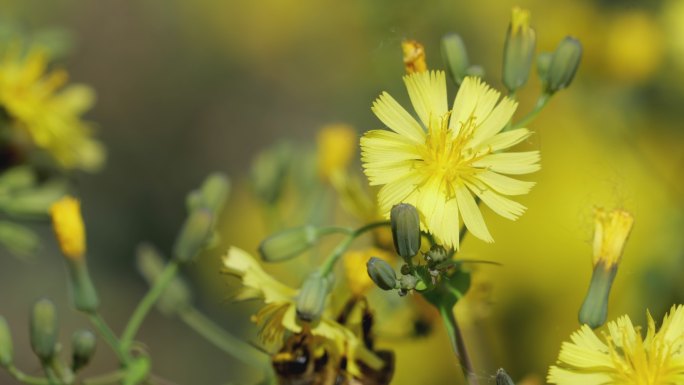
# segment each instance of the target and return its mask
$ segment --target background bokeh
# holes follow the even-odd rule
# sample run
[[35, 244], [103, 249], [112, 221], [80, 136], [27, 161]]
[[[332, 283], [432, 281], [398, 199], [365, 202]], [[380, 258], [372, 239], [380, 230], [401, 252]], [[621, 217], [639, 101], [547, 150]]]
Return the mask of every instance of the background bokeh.
[[[490, 245], [468, 237], [462, 246], [462, 257], [501, 261], [502, 267], [478, 267], [478, 294], [492, 304], [463, 310], [467, 343], [474, 352], [475, 366], [484, 383], [492, 383], [497, 368], [503, 365], [514, 378], [544, 377], [549, 364], [555, 361], [560, 345], [577, 326], [577, 313], [591, 274], [592, 209], [597, 206], [620, 207], [633, 211], [636, 222], [613, 291], [608, 319], [625, 314], [644, 325], [646, 308], [658, 319], [684, 296], [681, 275], [684, 264], [684, 183], [680, 175], [684, 160], [684, 0], [624, 1], [512, 1], [504, 0], [456, 1], [212, 0], [78, 1], [0, 0], [0, 22], [15, 24], [28, 31], [58, 27], [67, 30], [73, 43], [58, 64], [69, 71], [72, 81], [90, 84], [97, 92], [98, 102], [87, 118], [98, 124], [98, 134], [108, 149], [108, 164], [101, 173], [76, 177], [88, 231], [90, 265], [104, 304], [103, 313], [119, 331], [146, 287], [133, 266], [134, 246], [147, 239], [168, 251], [184, 217], [184, 195], [210, 171], [219, 170], [231, 176], [235, 188], [222, 221], [224, 247], [232, 243], [252, 252], [267, 229], [245, 182], [255, 153], [283, 139], [314, 147], [316, 130], [332, 121], [352, 124], [360, 132], [381, 126], [369, 109], [374, 98], [384, 89], [404, 102], [400, 40], [411, 37], [425, 44], [429, 67], [442, 68], [438, 39], [448, 31], [462, 34], [472, 61], [485, 66], [488, 81], [498, 87], [503, 41], [513, 4], [530, 9], [540, 51], [551, 51], [566, 34], [578, 37], [585, 47], [582, 65], [570, 89], [560, 92], [530, 127], [537, 133], [523, 146], [542, 150], [542, 171], [531, 177], [539, 183], [522, 201], [529, 211], [514, 224], [485, 210], [485, 218], [497, 243]], [[61, 306], [64, 341], [73, 329], [87, 322], [69, 309], [62, 262], [46, 223], [37, 225], [44, 237], [44, 248], [32, 262], [21, 262], [3, 251], [0, 257], [0, 310], [14, 330], [19, 364], [30, 372], [38, 372], [39, 364], [30, 353], [26, 321], [30, 302], [47, 295]], [[180, 384], [246, 383], [256, 376], [179, 324], [153, 312], [139, 334], [153, 356], [155, 372]], [[456, 384], [462, 380], [440, 324], [429, 337], [399, 342], [380, 338], [380, 345], [398, 348], [396, 384]], [[249, 330], [251, 306], [230, 304], [225, 300], [236, 284], [219, 275], [221, 249], [207, 253], [186, 271], [197, 292], [197, 304], [232, 331]], [[540, 85], [534, 77], [520, 97], [522, 113], [532, 108]], [[91, 373], [113, 368], [113, 357], [102, 344]], [[0, 383], [14, 383], [2, 371]]]

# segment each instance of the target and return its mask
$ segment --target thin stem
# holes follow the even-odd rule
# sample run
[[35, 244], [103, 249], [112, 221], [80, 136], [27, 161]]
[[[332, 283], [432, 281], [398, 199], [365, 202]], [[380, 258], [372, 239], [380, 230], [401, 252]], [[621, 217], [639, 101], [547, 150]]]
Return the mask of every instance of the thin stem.
[[179, 268], [177, 260], [171, 260], [166, 266], [145, 296], [141, 300], [128, 322], [121, 338], [121, 347], [124, 351], [128, 351], [139, 328], [150, 310], [158, 300], [168, 285], [173, 279], [177, 273]]
[[526, 115], [519, 121], [511, 126], [510, 129], [514, 129], [523, 127], [530, 123], [543, 109], [549, 101], [552, 95], [547, 93], [542, 93], [544, 94], [540, 95], [533, 110]]
[[101, 385], [116, 384], [120, 382], [124, 377], [126, 373], [125, 371], [116, 371], [113, 372], [83, 380], [81, 385]]
[[29, 375], [24, 373], [13, 365], [7, 366], [7, 370], [12, 377], [19, 381], [29, 385], [49, 385], [50, 383], [48, 379], [43, 377], [38, 377]]
[[467, 381], [471, 385], [479, 385], [479, 383], [466, 349], [460, 329], [453, 313], [453, 309], [447, 306], [440, 306], [439, 309], [443, 322], [446, 328], [454, 351], [457, 356]]
[[374, 222], [361, 227], [349, 233], [330, 254], [322, 266], [320, 271], [323, 276], [329, 275], [338, 260], [353, 242], [356, 238], [366, 232], [381, 226], [386, 226], [390, 224], [389, 220], [388, 221]]
[[123, 346], [114, 333], [100, 314], [96, 312], [88, 314], [88, 315], [91, 322], [98, 331], [102, 337], [115, 353], [121, 364], [124, 365], [131, 361], [126, 349], [123, 349]]

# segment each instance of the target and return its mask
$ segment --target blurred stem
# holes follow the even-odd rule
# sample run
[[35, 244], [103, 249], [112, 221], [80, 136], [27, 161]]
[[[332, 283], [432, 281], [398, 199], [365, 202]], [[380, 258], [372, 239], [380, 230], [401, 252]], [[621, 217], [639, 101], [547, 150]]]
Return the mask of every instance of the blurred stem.
[[177, 261], [171, 260], [166, 266], [145, 296], [141, 300], [128, 322], [121, 337], [121, 350], [128, 352], [137, 332], [148, 313], [161, 296], [168, 285], [177, 274], [179, 266]]
[[274, 377], [270, 364], [270, 360], [268, 356], [242, 340], [234, 336], [219, 326], [205, 315], [192, 307], [187, 310], [181, 312], [179, 315], [182, 321], [212, 344], [234, 358], [261, 371], [267, 371], [267, 376]]
[[96, 328], [102, 337], [115, 353], [122, 365], [126, 365], [130, 360], [127, 349], [124, 349], [122, 344], [108, 325], [99, 313], [95, 312], [89, 314], [89, 318], [94, 327]]
[[453, 307], [443, 305], [439, 307], [439, 311], [448, 334], [454, 351], [459, 361], [467, 381], [471, 385], [479, 385], [478, 380], [467, 352], [459, 326], [453, 313]]
[[12, 377], [21, 382], [30, 385], [49, 385], [50, 383], [48, 379], [43, 377], [37, 377], [29, 375], [24, 373], [13, 365], [7, 366], [7, 370]]
[[383, 221], [379, 222], [374, 222], [361, 227], [349, 233], [330, 254], [322, 266], [320, 270], [322, 276], [326, 276], [330, 274], [336, 263], [343, 254], [349, 247], [355, 239], [366, 232], [378, 227], [391, 225], [389, 221]]
[[125, 371], [116, 371], [99, 376], [88, 379], [82, 380], [82, 385], [101, 385], [116, 384], [120, 382], [124, 377], [126, 373]]
[[535, 119], [538, 114], [542, 111], [551, 98], [552, 94], [544, 93], [539, 96], [539, 97], [534, 108], [526, 115], [519, 121], [511, 126], [510, 130], [524, 127]]

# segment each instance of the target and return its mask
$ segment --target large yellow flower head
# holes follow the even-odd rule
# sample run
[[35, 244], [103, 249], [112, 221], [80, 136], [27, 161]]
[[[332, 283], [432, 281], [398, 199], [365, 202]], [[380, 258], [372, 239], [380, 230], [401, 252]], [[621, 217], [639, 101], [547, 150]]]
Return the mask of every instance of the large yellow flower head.
[[34, 145], [44, 150], [62, 167], [68, 169], [76, 168], [91, 171], [97, 170], [104, 162], [104, 148], [101, 143], [93, 139], [90, 125], [81, 120], [81, 115], [93, 105], [95, 96], [91, 88], [81, 85], [65, 85], [68, 77], [64, 71], [47, 71], [47, 56], [38, 49], [32, 49], [26, 54], [22, 53], [20, 47], [16, 45], [8, 49], [0, 58], [0, 104], [9, 116], [12, 126], [27, 133]]
[[381, 211], [388, 217], [392, 206], [401, 203], [410, 203], [420, 211], [422, 229], [435, 235], [447, 247], [459, 247], [459, 229], [461, 219], [472, 234], [488, 242], [493, 242], [477, 204], [476, 197], [501, 216], [514, 220], [524, 212], [524, 206], [503, 196], [527, 194], [535, 183], [514, 179], [503, 174], [526, 174], [539, 170], [539, 151], [504, 153], [500, 152], [526, 139], [530, 134], [529, 129], [523, 128], [502, 132], [517, 108], [517, 103], [506, 97], [500, 100], [500, 93], [473, 76], [465, 78], [454, 101], [452, 109], [448, 108], [445, 73], [441, 71], [408, 74], [404, 79], [409, 96], [420, 122], [415, 119], [387, 93], [383, 93], [375, 102], [372, 109], [378, 118], [391, 130], [373, 130], [366, 133], [361, 140], [363, 166], [371, 185], [383, 185], [378, 195]]
[[604, 334], [604, 342], [586, 325], [571, 335], [571, 342], [564, 342], [558, 358], [558, 366], [551, 366], [547, 379], [551, 384], [566, 385], [676, 385], [684, 383], [684, 305], [674, 306], [665, 317], [660, 330], [656, 331], [655, 322], [648, 313], [648, 327], [646, 335], [642, 340], [639, 327], [635, 327], [628, 316], [623, 316], [608, 324], [608, 333]]

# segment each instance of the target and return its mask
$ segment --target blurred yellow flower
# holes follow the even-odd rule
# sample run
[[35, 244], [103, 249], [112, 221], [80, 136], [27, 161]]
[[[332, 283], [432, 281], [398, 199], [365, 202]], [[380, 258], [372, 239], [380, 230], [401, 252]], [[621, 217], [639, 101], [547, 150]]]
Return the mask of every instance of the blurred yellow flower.
[[9, 48], [0, 58], [0, 104], [7, 112], [11, 125], [26, 132], [35, 146], [46, 151], [62, 167], [68, 169], [82, 169], [88, 171], [96, 171], [104, 162], [104, 148], [101, 143], [93, 139], [90, 125], [81, 120], [80, 116], [94, 104], [94, 94], [91, 88], [81, 85], [71, 85], [64, 87], [67, 81], [67, 73], [60, 70], [47, 72], [47, 56], [38, 49], [34, 48], [24, 55], [18, 44]]
[[609, 270], [619, 263], [622, 255], [624, 246], [633, 226], [634, 218], [629, 212], [617, 209], [608, 212], [601, 208], [595, 209], [595, 230], [593, 244], [593, 264], [595, 266], [602, 262], [604, 269]]
[[568, 385], [672, 385], [684, 383], [684, 306], [673, 306], [665, 317], [659, 331], [656, 332], [655, 322], [648, 313], [648, 327], [646, 336], [642, 339], [639, 327], [635, 327], [626, 315], [608, 324], [608, 333], [604, 333], [604, 342], [586, 325], [571, 335], [571, 342], [563, 342], [558, 359], [558, 366], [550, 366], [547, 379], [551, 384]]
[[427, 71], [425, 52], [423, 45], [414, 40], [405, 40], [401, 43], [403, 55], [403, 60], [405, 67], [406, 74], [411, 74], [415, 72], [423, 72]]
[[82, 259], [85, 253], [86, 246], [85, 239], [85, 230], [80, 208], [80, 202], [72, 196], [65, 196], [51, 205], [50, 209], [50, 213], [52, 220], [53, 228], [61, 250], [66, 257], [74, 260], [78, 260]]
[[370, 247], [365, 249], [349, 251], [343, 255], [343, 260], [345, 275], [350, 289], [353, 295], [358, 296], [362, 296], [367, 291], [373, 287], [374, 285], [367, 272], [366, 264], [371, 257], [376, 257], [388, 262], [392, 261], [392, 256], [388, 251], [375, 247]]
[[383, 93], [374, 103], [372, 110], [381, 121], [393, 131], [373, 130], [366, 133], [361, 140], [363, 167], [371, 185], [383, 185], [378, 195], [380, 210], [388, 218], [391, 207], [401, 202], [413, 204], [420, 211], [422, 228], [433, 234], [447, 247], [459, 247], [459, 216], [474, 235], [488, 242], [493, 242], [473, 194], [501, 216], [514, 220], [525, 211], [525, 207], [503, 196], [527, 194], [535, 183], [511, 178], [501, 174], [526, 174], [539, 170], [539, 151], [504, 153], [499, 152], [525, 140], [531, 133], [525, 127], [501, 133], [517, 108], [517, 103], [506, 97], [499, 101], [500, 93], [474, 77], [466, 77], [456, 96], [452, 110], [448, 110], [445, 74], [441, 71], [409, 74], [404, 79], [412, 104], [421, 122], [417, 121], [387, 93]]
[[[251, 319], [260, 327], [259, 336], [264, 342], [282, 344], [285, 331], [298, 333], [303, 331], [302, 322], [296, 318], [296, 298], [299, 292], [283, 284], [272, 277], [262, 269], [257, 260], [245, 251], [235, 247], [231, 247], [223, 258], [223, 262], [227, 273], [235, 275], [241, 278], [244, 288], [236, 295], [235, 300], [262, 299], [266, 305]], [[318, 321], [311, 324], [310, 331], [312, 335], [322, 337], [329, 341], [336, 350], [335, 354], [348, 357], [348, 371], [353, 375], [361, 375], [357, 359], [375, 370], [380, 368], [385, 364], [377, 355], [365, 347], [364, 343], [355, 333], [325, 313]]]
[[630, 11], [617, 16], [609, 23], [606, 37], [605, 58], [610, 75], [622, 81], [638, 82], [645, 80], [654, 75], [662, 63], [663, 55], [663, 34], [655, 19], [643, 11]]
[[357, 140], [357, 134], [353, 127], [343, 124], [335, 124], [323, 127], [318, 133], [317, 142], [317, 162], [319, 174], [323, 180], [328, 181], [337, 173], [347, 168], [352, 160], [356, 148]]

